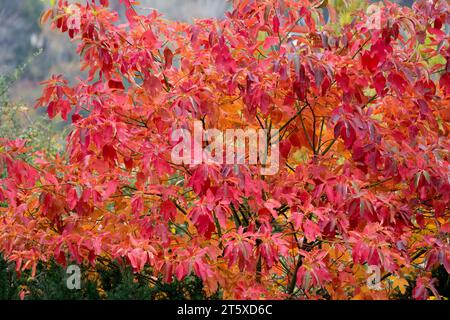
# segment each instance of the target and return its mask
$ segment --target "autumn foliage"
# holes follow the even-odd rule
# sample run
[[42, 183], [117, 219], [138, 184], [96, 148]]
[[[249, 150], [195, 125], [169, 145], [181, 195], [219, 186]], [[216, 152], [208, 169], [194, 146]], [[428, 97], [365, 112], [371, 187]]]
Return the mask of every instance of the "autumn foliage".
[[[155, 11], [146, 16], [137, 14], [133, 1], [124, 0], [127, 24], [119, 21], [118, 13], [110, 11], [107, 0], [70, 4], [61, 0], [41, 18], [76, 41], [86, 76], [71, 86], [61, 75], [46, 81], [37, 106], [46, 108], [49, 118], [59, 116], [72, 122], [65, 152], [54, 157], [37, 152], [30, 157], [26, 141], [0, 139], [0, 163], [5, 172], [0, 187], [0, 249], [17, 267], [17, 272], [35, 268], [38, 262], [54, 259], [63, 265], [71, 262], [93, 264], [115, 260], [132, 266], [135, 272], [148, 275], [152, 281], [170, 282], [193, 274], [202, 279], [207, 294], [222, 290], [224, 298], [377, 299], [396, 297], [412, 285], [413, 299], [440, 298], [431, 272], [441, 265], [450, 273], [449, 213], [450, 193], [449, 167], [450, 71], [449, 3], [444, 0], [416, 1], [412, 9], [387, 2], [355, 12], [351, 24], [339, 25], [334, 7], [307, 0], [236, 0], [224, 19], [198, 20], [191, 24], [168, 21]], [[177, 165], [171, 161], [171, 132], [177, 128], [192, 128], [194, 120], [201, 120], [205, 128], [280, 128], [280, 171], [274, 176], [261, 176], [257, 165]], [[380, 270], [382, 288], [375, 290], [368, 285], [368, 267]]]

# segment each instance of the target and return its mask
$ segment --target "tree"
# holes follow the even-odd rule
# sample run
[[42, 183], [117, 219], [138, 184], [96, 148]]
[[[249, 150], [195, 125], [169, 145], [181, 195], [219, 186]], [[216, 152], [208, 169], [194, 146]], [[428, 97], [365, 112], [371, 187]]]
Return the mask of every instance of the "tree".
[[[223, 298], [307, 298], [311, 299], [388, 298], [405, 292], [411, 282], [414, 299], [441, 298], [433, 273], [440, 265], [450, 272], [448, 131], [450, 82], [450, 60], [447, 1], [417, 1], [411, 9], [387, 2], [356, 11], [351, 22], [340, 27], [335, 10], [324, 2], [281, 0], [236, 0], [224, 20], [198, 20], [191, 24], [166, 21], [155, 11], [146, 16], [137, 15], [133, 1], [125, 0], [127, 24], [118, 23], [118, 14], [109, 9], [107, 0], [80, 4], [61, 1], [43, 15], [43, 22], [51, 18], [53, 26], [76, 40], [88, 76], [72, 87], [62, 76], [53, 76], [45, 85], [37, 106], [46, 107], [49, 117], [71, 118], [73, 127], [64, 153], [52, 157], [37, 153], [29, 160], [26, 141], [1, 139], [0, 158], [7, 176], [1, 180], [0, 199], [3, 203], [0, 227], [0, 246], [7, 259], [16, 262], [16, 271], [35, 269], [38, 262], [54, 258], [63, 266], [69, 260], [92, 265], [105, 260], [130, 265], [134, 271], [147, 277], [152, 283], [169, 283], [193, 274], [200, 277], [209, 296], [221, 291]], [[261, 165], [176, 164], [170, 155], [176, 145], [170, 138], [176, 128], [193, 129], [195, 119], [201, 122], [204, 129], [256, 128], [279, 128], [279, 135], [266, 137], [273, 143], [278, 142], [281, 156], [279, 172], [274, 175], [261, 175]]]

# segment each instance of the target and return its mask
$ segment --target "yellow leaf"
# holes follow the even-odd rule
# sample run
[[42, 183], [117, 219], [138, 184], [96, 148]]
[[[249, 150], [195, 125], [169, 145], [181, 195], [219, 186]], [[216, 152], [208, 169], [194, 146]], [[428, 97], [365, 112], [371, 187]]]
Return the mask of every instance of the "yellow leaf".
[[406, 289], [409, 285], [408, 281], [406, 279], [402, 278], [395, 278], [393, 282], [393, 287], [396, 288], [398, 287], [401, 293], [405, 295]]

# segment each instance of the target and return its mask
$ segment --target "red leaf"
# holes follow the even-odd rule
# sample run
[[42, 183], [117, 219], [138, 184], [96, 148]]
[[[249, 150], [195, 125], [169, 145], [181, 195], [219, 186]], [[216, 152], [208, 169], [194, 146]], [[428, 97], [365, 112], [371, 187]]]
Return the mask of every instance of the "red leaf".
[[304, 101], [306, 98], [310, 83], [309, 79], [306, 75], [306, 71], [304, 66], [302, 64], [299, 69], [299, 72], [293, 85], [293, 89], [299, 100], [300, 100]]
[[143, 270], [148, 258], [148, 256], [147, 252], [140, 248], [135, 248], [127, 254], [127, 255], [134, 270], [134, 271], [139, 272]]
[[149, 75], [145, 80], [143, 85], [146, 90], [150, 95], [154, 95], [163, 88], [161, 81], [156, 77], [153, 75]]
[[74, 209], [78, 201], [78, 197], [75, 189], [71, 187], [70, 188], [67, 194], [67, 200], [69, 209], [72, 210]]
[[76, 123], [81, 119], [83, 118], [78, 114], [73, 114], [72, 117], [72, 123], [76, 124], [74, 123]]
[[132, 211], [135, 214], [140, 214], [143, 212], [144, 206], [143, 200], [141, 196], [137, 195], [135, 195], [132, 199], [131, 201]]
[[264, 207], [268, 209], [274, 218], [277, 218], [278, 216], [278, 212], [275, 210], [280, 207], [281, 207], [281, 203], [274, 199], [269, 199], [264, 203]]
[[283, 158], [288, 158], [290, 151], [292, 146], [290, 141], [288, 140], [282, 140], [280, 143], [280, 153]]
[[320, 233], [320, 227], [315, 223], [308, 219], [307, 219], [303, 224], [302, 228], [306, 238], [309, 242], [311, 242], [315, 241], [317, 237]]
[[386, 80], [382, 73], [380, 72], [373, 77], [373, 86], [375, 89], [377, 93], [377, 95], [382, 96], [384, 96], [386, 91], [385, 88], [386, 84]]
[[446, 223], [442, 225], [441, 224], [440, 230], [441, 232], [445, 232], [450, 234], [450, 223]]
[[199, 233], [203, 235], [209, 239], [212, 233], [215, 229], [215, 226], [212, 214], [207, 208], [202, 205], [198, 205], [189, 213], [189, 217], [196, 226]]
[[406, 80], [398, 73], [393, 72], [389, 74], [388, 79], [388, 80], [392, 86], [399, 96], [403, 95], [408, 84]]
[[116, 80], [111, 79], [108, 83], [109, 88], [114, 89], [120, 90], [124, 90], [125, 88], [121, 80]]
[[440, 79], [439, 84], [440, 86], [443, 90], [446, 95], [450, 95], [450, 73], [448, 72], [444, 74], [443, 74]]
[[67, 118], [69, 112], [71, 111], [71, 107], [69, 101], [65, 100], [63, 100], [60, 107], [61, 109], [61, 116], [64, 121], [67, 121], [68, 116]]
[[107, 199], [116, 192], [117, 188], [120, 182], [112, 180], [114, 181], [110, 181], [107, 183], [107, 187], [105, 191], [104, 191], [102, 196], [103, 200], [105, 200]]
[[47, 108], [47, 112], [50, 119], [53, 119], [56, 115], [57, 114], [55, 108], [55, 102], [53, 101], [51, 101], [48, 106]]
[[175, 270], [175, 274], [176, 278], [180, 281], [184, 279], [188, 274], [189, 272], [189, 268], [186, 262], [180, 262], [176, 268]]
[[379, 61], [378, 57], [377, 56], [373, 56], [368, 52], [367, 52], [363, 54], [361, 60], [363, 67], [364, 67], [370, 71], [372, 72], [376, 71]]
[[165, 69], [173, 67], [172, 66], [173, 59], [173, 55], [172, 51], [168, 48], [165, 48], [164, 50], [165, 64]]
[[105, 160], [112, 163], [117, 159], [117, 155], [116, 151], [114, 147], [110, 145], [104, 145], [103, 148], [103, 156]]
[[272, 46], [276, 45], [280, 42], [279, 41], [278, 37], [271, 36], [267, 36], [264, 42], [263, 48], [266, 50], [267, 50]]
[[280, 23], [278, 16], [275, 15], [273, 18], [273, 31], [276, 35], [277, 34], [279, 33]]
[[168, 220], [166, 221], [172, 220], [176, 217], [177, 209], [174, 203], [170, 200], [165, 200], [167, 201], [162, 202], [160, 206], [160, 211], [163, 216], [164, 220]]

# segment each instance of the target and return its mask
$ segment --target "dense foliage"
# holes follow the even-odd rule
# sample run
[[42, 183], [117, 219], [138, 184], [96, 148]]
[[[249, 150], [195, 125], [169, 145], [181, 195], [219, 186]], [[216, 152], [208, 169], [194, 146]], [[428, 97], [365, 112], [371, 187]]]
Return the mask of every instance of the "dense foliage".
[[[154, 12], [145, 17], [137, 14], [132, 1], [124, 0], [128, 24], [118, 23], [118, 14], [109, 9], [107, 0], [72, 5], [62, 0], [43, 15], [43, 21], [51, 20], [53, 26], [79, 43], [78, 52], [89, 75], [71, 87], [62, 75], [48, 80], [37, 105], [46, 109], [50, 118], [71, 119], [73, 125], [64, 153], [50, 157], [38, 152], [30, 159], [26, 141], [1, 139], [0, 160], [6, 175], [0, 182], [0, 248], [20, 273], [30, 269], [33, 277], [40, 261], [55, 259], [61, 266], [72, 260], [87, 265], [128, 263], [135, 272], [160, 285], [195, 275], [199, 277], [208, 296], [221, 292], [220, 298], [330, 298], [334, 299], [398, 297], [409, 288], [414, 299], [442, 298], [434, 274], [450, 271], [448, 129], [450, 93], [449, 5], [446, 0], [416, 1], [411, 9], [387, 2], [356, 11], [343, 27], [335, 9], [324, 2], [301, 0], [235, 0], [225, 20], [203, 19], [191, 24], [167, 21]], [[280, 128], [281, 168], [276, 175], [262, 176], [258, 166], [209, 164], [177, 165], [171, 160], [171, 133], [178, 127], [191, 129], [195, 120], [201, 120], [205, 128]], [[381, 285], [376, 291], [368, 285], [368, 268], [380, 270]]]

